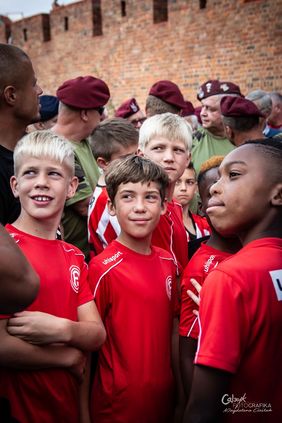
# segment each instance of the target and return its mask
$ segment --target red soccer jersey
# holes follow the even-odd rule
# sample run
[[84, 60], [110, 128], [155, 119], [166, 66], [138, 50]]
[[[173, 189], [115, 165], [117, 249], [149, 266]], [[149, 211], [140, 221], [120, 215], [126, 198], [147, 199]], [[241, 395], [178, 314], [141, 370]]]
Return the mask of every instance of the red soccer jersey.
[[108, 200], [108, 196], [107, 192], [106, 187], [97, 185], [95, 189], [91, 200], [90, 200], [88, 212], [88, 239], [90, 246], [90, 257], [97, 255], [103, 251], [106, 246], [120, 234], [120, 227], [118, 222], [116, 216], [110, 216], [107, 205]]
[[[88, 284], [88, 270], [84, 260], [84, 255], [75, 247], [60, 240], [47, 240], [30, 235], [20, 231], [11, 225], [5, 227], [11, 234], [39, 276], [40, 280], [40, 289], [37, 298], [26, 310], [33, 311], [40, 311], [71, 320], [77, 321], [77, 307], [94, 299]], [[7, 369], [2, 368], [0, 374], [0, 396], [7, 398], [10, 402], [12, 415], [21, 423], [36, 423], [40, 422], [49, 423], [59, 422], [72, 423], [77, 423], [79, 411], [78, 396], [78, 384], [75, 378], [65, 369], [50, 369], [39, 371]]]
[[[249, 243], [236, 254], [222, 262], [208, 277], [201, 292], [200, 316], [199, 320], [200, 328], [199, 346], [194, 363], [216, 368], [233, 373], [231, 386], [228, 392], [230, 398], [232, 394], [236, 398], [245, 398], [240, 407], [253, 410], [249, 412], [226, 412], [226, 421], [255, 422], [276, 422], [281, 421], [282, 363], [281, 359], [282, 347], [282, 239], [276, 238], [262, 238]], [[228, 403], [228, 395], [222, 399], [227, 409], [232, 408], [232, 404]], [[270, 407], [266, 405], [253, 406], [256, 404], [270, 404]]]
[[162, 248], [171, 253], [174, 259], [178, 266], [178, 274], [180, 274], [188, 263], [188, 251], [187, 238], [182, 216], [182, 209], [181, 205], [177, 203], [173, 200], [167, 204], [167, 210], [165, 214], [160, 217], [160, 220], [157, 226], [153, 232], [152, 239], [152, 244], [161, 248]]
[[173, 397], [173, 381], [171, 367], [171, 340], [172, 322], [171, 287], [174, 281], [176, 270], [172, 257], [165, 251], [153, 246], [151, 255], [139, 254], [125, 247], [117, 241], [113, 241], [101, 254], [91, 260], [89, 270], [89, 280], [94, 293], [95, 300], [107, 331], [107, 340], [100, 350], [98, 364], [95, 377], [91, 400], [91, 415], [94, 423], [111, 423], [115, 422], [130, 423], [136, 422], [157, 423], [171, 422], [171, 416]]
[[189, 337], [196, 339], [198, 339], [199, 333], [198, 319], [193, 312], [197, 307], [193, 300], [187, 295], [187, 290], [189, 289], [197, 294], [196, 290], [191, 283], [190, 280], [192, 278], [196, 279], [201, 286], [210, 272], [223, 260], [230, 256], [230, 254], [225, 252], [220, 251], [204, 243], [203, 242], [197, 251], [190, 260], [183, 273], [181, 283], [181, 306], [180, 317], [179, 332], [180, 336]]
[[[211, 232], [209, 224], [206, 218], [196, 214], [192, 213], [190, 215], [194, 223], [195, 228], [196, 232], [196, 239], [197, 239], [210, 235], [210, 231]], [[186, 229], [187, 238], [188, 242], [190, 240], [189, 233]]]

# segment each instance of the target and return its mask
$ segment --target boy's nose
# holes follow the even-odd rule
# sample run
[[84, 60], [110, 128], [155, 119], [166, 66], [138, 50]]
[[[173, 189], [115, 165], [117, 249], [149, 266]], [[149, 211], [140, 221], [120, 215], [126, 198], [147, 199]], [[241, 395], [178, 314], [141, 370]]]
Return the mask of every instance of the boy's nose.
[[35, 182], [35, 187], [45, 187], [49, 184], [48, 183], [46, 175], [41, 174], [40, 176], [39, 174]]
[[164, 156], [164, 160], [167, 161], [174, 161], [174, 154], [172, 150], [168, 149], [165, 152]]
[[141, 212], [145, 210], [145, 205], [143, 200], [141, 199], [140, 199], [136, 201], [134, 207], [134, 211], [138, 212], [142, 211]]

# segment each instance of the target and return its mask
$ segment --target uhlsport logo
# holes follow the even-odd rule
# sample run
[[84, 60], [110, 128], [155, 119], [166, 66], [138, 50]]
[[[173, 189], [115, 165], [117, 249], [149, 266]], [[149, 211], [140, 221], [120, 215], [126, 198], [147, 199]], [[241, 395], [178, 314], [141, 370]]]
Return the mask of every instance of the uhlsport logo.
[[171, 296], [172, 284], [172, 276], [168, 276], [166, 279], [166, 290], [169, 300], [171, 300]]
[[74, 266], [71, 266], [69, 270], [70, 270], [70, 281], [72, 289], [77, 293], [78, 293], [79, 289], [79, 283], [80, 273], [80, 269], [78, 266], [72, 265]]

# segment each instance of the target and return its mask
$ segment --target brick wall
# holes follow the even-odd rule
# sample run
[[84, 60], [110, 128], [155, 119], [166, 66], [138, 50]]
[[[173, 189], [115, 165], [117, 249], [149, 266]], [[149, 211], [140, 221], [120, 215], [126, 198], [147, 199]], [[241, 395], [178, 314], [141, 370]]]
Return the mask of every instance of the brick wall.
[[[205, 8], [200, 9], [200, 0], [168, 0], [168, 21], [153, 24], [153, 6], [165, 5], [167, 1], [139, 0], [128, 0], [122, 3], [126, 10], [126, 16], [122, 17], [120, 0], [85, 0], [69, 5], [63, 6], [54, 10], [48, 15], [37, 15], [12, 23], [13, 43], [24, 49], [31, 56], [40, 84], [46, 93], [55, 93], [56, 88], [65, 80], [80, 75], [92, 74], [106, 80], [112, 93], [111, 108], [117, 107], [124, 99], [134, 95], [143, 107], [150, 86], [159, 79], [170, 79], [179, 85], [186, 98], [197, 104], [196, 95], [197, 87], [207, 79], [216, 78], [223, 80], [231, 80], [239, 84], [243, 93], [259, 88], [271, 91], [276, 90], [282, 91], [282, 0], [207, 0]], [[5, 41], [2, 28], [0, 34], [1, 42]], [[102, 29], [102, 35], [92, 36], [98, 32]], [[48, 38], [48, 24], [50, 41], [42, 41]], [[24, 38], [24, 29], [26, 33], [26, 42]]]

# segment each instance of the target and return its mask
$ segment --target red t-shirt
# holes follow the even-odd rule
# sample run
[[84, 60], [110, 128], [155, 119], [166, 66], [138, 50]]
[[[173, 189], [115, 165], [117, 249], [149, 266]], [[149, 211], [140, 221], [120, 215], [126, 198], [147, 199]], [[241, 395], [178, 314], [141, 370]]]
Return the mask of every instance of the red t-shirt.
[[225, 252], [220, 251], [204, 243], [203, 242], [197, 251], [190, 260], [183, 273], [181, 283], [181, 305], [180, 316], [179, 333], [181, 336], [195, 338], [193, 339], [198, 339], [199, 333], [198, 319], [192, 311], [198, 308], [192, 299], [188, 296], [187, 291], [189, 289], [197, 294], [196, 290], [191, 283], [189, 279], [194, 278], [202, 286], [208, 274], [223, 260], [230, 256], [230, 254]]
[[157, 226], [153, 232], [152, 239], [152, 244], [161, 248], [162, 248], [171, 253], [174, 259], [178, 266], [178, 274], [180, 274], [188, 263], [188, 251], [187, 238], [182, 216], [182, 206], [173, 200], [167, 204], [167, 210], [165, 214], [160, 217], [160, 220]]
[[[37, 298], [26, 310], [33, 311], [40, 311], [71, 320], [77, 321], [77, 307], [94, 299], [88, 284], [88, 270], [84, 260], [84, 256], [79, 249], [62, 241], [56, 240], [47, 240], [30, 235], [20, 231], [11, 225], [5, 227], [11, 234], [39, 276], [40, 280], [40, 289]], [[0, 374], [0, 396], [7, 398], [10, 402], [12, 415], [21, 423], [36, 423], [40, 422], [49, 423], [59, 422], [72, 423], [77, 423], [79, 410], [78, 397], [78, 384], [75, 378], [65, 369], [51, 369], [39, 371], [7, 369], [2, 368]]]
[[282, 421], [281, 393], [282, 389], [282, 272], [282, 239], [276, 238], [264, 238], [253, 241], [248, 244], [236, 254], [222, 262], [208, 277], [201, 292], [201, 299], [199, 323], [200, 327], [199, 345], [194, 363], [216, 368], [233, 373], [231, 386], [228, 392], [238, 398], [246, 394], [244, 405], [248, 404], [263, 403], [271, 404], [272, 412], [242, 412], [233, 414], [226, 411], [227, 421], [254, 422], [275, 422]]
[[91, 417], [97, 423], [111, 423], [115, 422], [130, 423], [136, 422], [157, 423], [171, 422], [171, 416], [173, 397], [173, 380], [171, 368], [171, 342], [172, 320], [171, 289], [175, 282], [176, 269], [171, 254], [154, 246], [150, 255], [139, 254], [125, 247], [117, 241], [113, 241], [100, 255], [92, 259], [89, 266], [89, 279], [96, 303], [107, 331], [107, 340], [100, 350], [98, 364], [95, 377], [91, 400]]
[[116, 239], [120, 232], [120, 227], [116, 217], [109, 214], [107, 205], [108, 199], [108, 195], [106, 187], [97, 185], [95, 189], [91, 200], [90, 200], [88, 212], [88, 239], [90, 246], [90, 257], [97, 255], [102, 252], [107, 245], [113, 240]]

